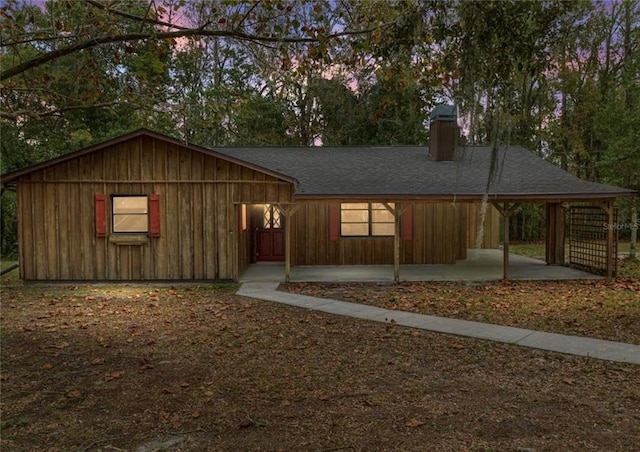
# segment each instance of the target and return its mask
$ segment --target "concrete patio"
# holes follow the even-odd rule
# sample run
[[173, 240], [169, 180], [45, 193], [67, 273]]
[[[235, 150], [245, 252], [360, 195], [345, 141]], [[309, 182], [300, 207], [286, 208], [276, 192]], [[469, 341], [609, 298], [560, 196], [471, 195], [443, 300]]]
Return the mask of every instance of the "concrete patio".
[[[468, 258], [451, 265], [440, 264], [436, 265], [400, 265], [400, 281], [493, 281], [502, 279], [503, 271], [503, 252], [498, 249], [469, 249]], [[368, 265], [366, 266], [292, 266], [291, 271], [291, 282], [394, 282], [393, 265]], [[599, 276], [562, 266], [550, 266], [539, 260], [519, 255], [509, 254], [509, 280], [558, 280], [581, 279], [603, 279]], [[284, 263], [260, 263], [250, 265], [240, 277], [239, 282], [284, 282]]]

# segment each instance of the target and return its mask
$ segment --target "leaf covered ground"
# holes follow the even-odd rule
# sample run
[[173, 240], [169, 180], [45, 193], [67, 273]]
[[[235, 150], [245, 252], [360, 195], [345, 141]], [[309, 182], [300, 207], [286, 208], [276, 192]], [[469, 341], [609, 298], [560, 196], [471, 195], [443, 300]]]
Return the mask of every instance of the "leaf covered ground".
[[377, 306], [389, 309], [497, 324], [556, 333], [591, 337], [629, 343], [640, 344], [640, 280], [632, 278], [618, 278], [613, 280], [557, 281], [470, 284], [455, 282], [409, 282], [398, 284], [380, 284], [358, 283], [354, 284], [304, 283], [283, 285], [282, 289], [292, 292]]
[[10, 451], [150, 451], [155, 450], [190, 451], [284, 451], [561, 450], [637, 450], [640, 439], [640, 366], [605, 362], [334, 316], [235, 296], [236, 286], [178, 287], [112, 285], [48, 286], [2, 287], [1, 401], [2, 417], [0, 449]]

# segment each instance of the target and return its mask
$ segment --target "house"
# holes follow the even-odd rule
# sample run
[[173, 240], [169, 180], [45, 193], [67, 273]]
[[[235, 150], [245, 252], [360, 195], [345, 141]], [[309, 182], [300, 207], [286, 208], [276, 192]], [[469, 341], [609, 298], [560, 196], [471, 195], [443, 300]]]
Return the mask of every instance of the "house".
[[[19, 257], [21, 277], [26, 280], [235, 280], [250, 263], [262, 261], [284, 261], [287, 280], [291, 265], [393, 264], [397, 281], [400, 264], [452, 263], [466, 257], [467, 249], [475, 244], [483, 194], [492, 202], [483, 225], [483, 247], [497, 248], [499, 244], [499, 215], [508, 224], [510, 214], [518, 201], [547, 203], [547, 263], [556, 264], [564, 262], [564, 226], [563, 203], [573, 201], [598, 202], [613, 223], [613, 202], [617, 197], [634, 195], [633, 191], [580, 180], [519, 147], [500, 148], [496, 155], [489, 147], [455, 147], [456, 119], [447, 108], [432, 113], [430, 149], [418, 146], [388, 147], [222, 148], [206, 149], [143, 129], [3, 176], [2, 186], [18, 191]], [[505, 277], [508, 265], [508, 232], [505, 238]], [[608, 247], [608, 264], [614, 259], [613, 246]], [[611, 231], [606, 239], [612, 245], [616, 238]]]

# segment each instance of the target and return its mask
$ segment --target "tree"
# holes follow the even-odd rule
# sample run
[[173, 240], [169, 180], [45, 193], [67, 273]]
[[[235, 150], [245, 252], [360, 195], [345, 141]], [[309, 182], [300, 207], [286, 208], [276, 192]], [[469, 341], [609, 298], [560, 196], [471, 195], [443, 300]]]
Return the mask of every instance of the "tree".
[[[231, 40], [237, 42], [276, 46], [296, 43], [323, 46], [332, 41], [382, 28], [387, 24], [377, 24], [372, 28], [365, 22], [340, 22], [340, 30], [319, 28], [301, 21], [304, 17], [293, 13], [312, 9], [317, 15], [329, 14], [333, 11], [331, 2], [298, 1], [256, 2], [213, 2], [209, 1], [189, 2], [168, 0], [150, 3], [142, 0], [125, 0], [116, 4], [96, 0], [47, 2], [44, 9], [15, 0], [10, 0], [1, 8], [2, 46], [0, 79], [4, 93], [13, 93], [25, 90], [32, 94], [51, 82], [51, 67], [67, 67], [90, 53], [103, 53], [104, 58], [111, 59], [113, 73], [135, 74], [135, 70], [122, 71], [122, 57], [128, 54], [142, 55], [145, 49], [154, 51], [153, 56], [162, 57], [167, 44], [175, 49], [181, 38], [207, 38]], [[19, 109], [11, 102], [5, 102], [0, 116], [15, 120], [28, 116], [50, 115], [52, 111], [46, 98], [42, 109], [42, 102], [32, 102]], [[55, 108], [55, 112], [97, 105], [95, 99], [84, 99], [78, 104]], [[196, 14], [201, 21], [180, 24], [179, 15], [192, 19], [195, 12], [210, 12], [210, 15]], [[161, 69], [157, 60], [138, 68]], [[100, 61], [97, 57], [86, 61]]]

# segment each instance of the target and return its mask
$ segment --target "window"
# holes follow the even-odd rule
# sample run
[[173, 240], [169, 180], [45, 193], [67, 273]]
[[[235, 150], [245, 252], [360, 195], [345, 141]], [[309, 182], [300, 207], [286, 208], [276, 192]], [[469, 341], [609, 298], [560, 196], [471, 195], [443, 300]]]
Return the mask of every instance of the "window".
[[[394, 236], [395, 223], [393, 214], [381, 203], [341, 203], [341, 236], [349, 237], [388, 236]], [[395, 207], [391, 202], [390, 207]]]
[[282, 219], [281, 214], [279, 210], [276, 206], [272, 205], [265, 205], [263, 216], [263, 229], [282, 229]]
[[149, 205], [147, 196], [143, 195], [132, 195], [128, 196], [114, 195], [112, 198], [112, 232], [117, 233], [145, 233], [149, 231]]

